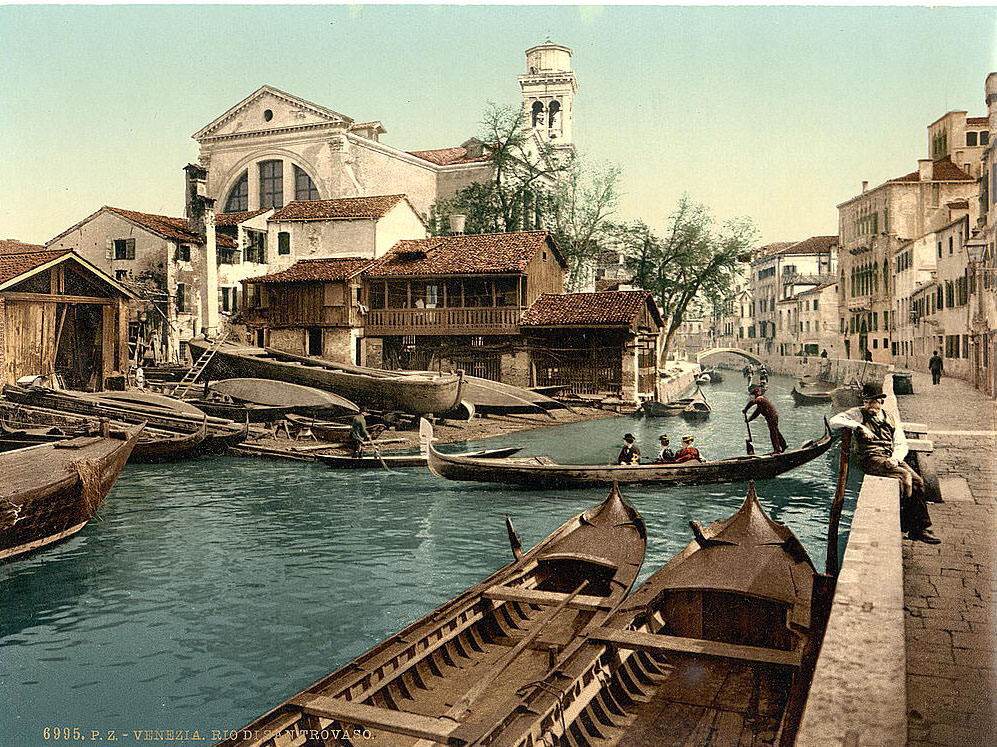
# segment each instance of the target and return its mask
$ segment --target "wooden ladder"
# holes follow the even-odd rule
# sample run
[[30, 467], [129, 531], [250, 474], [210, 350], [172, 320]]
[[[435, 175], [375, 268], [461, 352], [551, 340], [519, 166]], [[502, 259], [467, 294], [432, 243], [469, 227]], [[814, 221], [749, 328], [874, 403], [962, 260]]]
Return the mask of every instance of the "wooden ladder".
[[183, 377], [171, 393], [171, 397], [182, 398], [190, 389], [196, 381], [199, 376], [203, 373], [218, 350], [228, 337], [229, 330], [225, 330], [200, 357], [192, 367]]

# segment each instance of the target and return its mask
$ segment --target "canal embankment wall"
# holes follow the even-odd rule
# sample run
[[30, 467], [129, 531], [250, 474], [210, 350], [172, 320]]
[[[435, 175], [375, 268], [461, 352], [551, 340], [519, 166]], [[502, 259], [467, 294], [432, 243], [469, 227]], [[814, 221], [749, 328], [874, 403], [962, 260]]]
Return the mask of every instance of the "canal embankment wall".
[[680, 398], [693, 384], [700, 368], [698, 364], [686, 362], [670, 362], [669, 366], [659, 378], [658, 391], [658, 401], [667, 402]]
[[[901, 747], [907, 743], [907, 700], [902, 538], [899, 513], [899, 483], [895, 479], [863, 475], [826, 631], [796, 742], [801, 747], [831, 747], [850, 746]], [[884, 406], [899, 422], [900, 416], [890, 377], [883, 370], [883, 386], [888, 398]]]

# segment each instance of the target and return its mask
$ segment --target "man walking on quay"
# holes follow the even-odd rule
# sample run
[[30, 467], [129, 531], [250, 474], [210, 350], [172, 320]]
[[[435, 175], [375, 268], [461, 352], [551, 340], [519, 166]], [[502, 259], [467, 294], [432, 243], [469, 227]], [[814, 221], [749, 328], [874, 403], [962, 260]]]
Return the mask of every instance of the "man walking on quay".
[[942, 542], [930, 532], [931, 521], [925, 500], [923, 479], [903, 461], [908, 451], [906, 438], [902, 428], [882, 406], [886, 398], [880, 383], [867, 383], [862, 386], [862, 406], [843, 411], [830, 419], [829, 424], [833, 431], [848, 427], [854, 435], [854, 448], [861, 469], [865, 474], [895, 478], [901, 482], [900, 522], [902, 531], [907, 532], [908, 538], [930, 544], [937, 544]]
[[941, 376], [944, 370], [943, 359], [938, 355], [938, 351], [935, 350], [928, 363], [928, 368], [931, 373], [933, 386], [939, 384]]
[[[748, 424], [760, 415], [764, 417], [767, 423], [774, 453], [779, 454], [786, 450], [787, 444], [778, 427], [778, 414], [774, 405], [764, 396], [760, 387], [754, 387], [750, 393], [754, 396], [742, 410]], [[753, 405], [757, 409], [749, 418], [746, 413]]]

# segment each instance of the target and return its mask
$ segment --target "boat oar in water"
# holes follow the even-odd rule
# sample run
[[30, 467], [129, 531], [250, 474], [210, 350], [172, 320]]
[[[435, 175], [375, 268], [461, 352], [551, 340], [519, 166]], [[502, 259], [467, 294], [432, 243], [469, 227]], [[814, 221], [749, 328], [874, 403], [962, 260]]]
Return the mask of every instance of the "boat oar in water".
[[746, 414], [744, 414], [744, 418], [747, 430], [748, 436], [746, 440], [746, 449], [747, 455], [754, 456], [755, 452], [753, 445], [749, 422]]
[[522, 545], [513, 524], [509, 516], [505, 516], [505, 521], [509, 540], [514, 557], [517, 561], [523, 557]]

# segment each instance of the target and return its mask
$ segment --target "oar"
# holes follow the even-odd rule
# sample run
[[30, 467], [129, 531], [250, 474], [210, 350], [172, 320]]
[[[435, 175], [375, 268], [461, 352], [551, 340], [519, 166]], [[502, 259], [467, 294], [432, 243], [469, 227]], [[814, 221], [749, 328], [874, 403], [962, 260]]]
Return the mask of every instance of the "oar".
[[747, 430], [748, 437], [746, 440], [746, 451], [748, 455], [755, 455], [755, 451], [753, 446], [751, 433], [750, 428], [750, 424], [747, 417], [746, 413], [744, 413], [744, 419]]
[[522, 545], [510, 517], [506, 515], [505, 520], [507, 532], [513, 554], [515, 559], [518, 560], [523, 557], [523, 552]]

